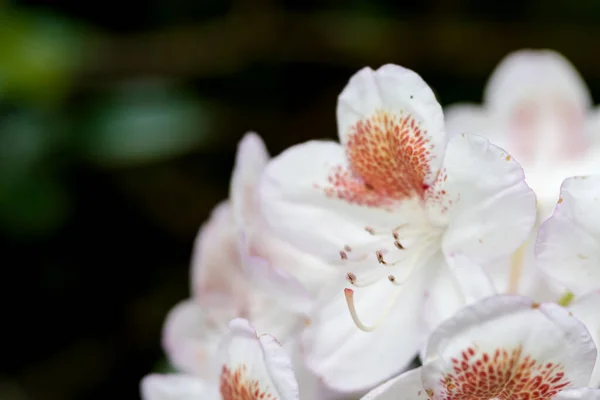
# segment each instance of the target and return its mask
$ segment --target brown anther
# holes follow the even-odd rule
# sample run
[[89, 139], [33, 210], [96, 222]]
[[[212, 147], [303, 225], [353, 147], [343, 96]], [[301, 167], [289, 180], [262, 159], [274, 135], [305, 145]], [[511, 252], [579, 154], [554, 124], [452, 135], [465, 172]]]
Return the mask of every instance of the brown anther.
[[347, 260], [348, 258], [348, 257], [345, 251], [340, 251], [340, 256], [342, 260]]
[[395, 247], [396, 247], [401, 250], [405, 249], [403, 245], [397, 240], [394, 243]]
[[371, 227], [367, 226], [366, 228], [365, 226], [365, 231], [366, 231], [372, 235], [375, 235], [375, 230]]
[[393, 236], [395, 240], [399, 240], [399, 236], [398, 232], [394, 231], [393, 234]]
[[384, 259], [383, 257], [383, 253], [380, 251], [376, 251], [376, 255], [377, 259], [380, 264], [387, 264]]
[[352, 250], [350, 246], [348, 245], [346, 245], [345, 244], [344, 249], [346, 252], [351, 252]]
[[351, 284], [354, 284], [356, 281], [356, 275], [350, 272], [346, 276], [348, 280]]
[[393, 283], [397, 280], [396, 279], [394, 275], [389, 275], [388, 278], [389, 281]]

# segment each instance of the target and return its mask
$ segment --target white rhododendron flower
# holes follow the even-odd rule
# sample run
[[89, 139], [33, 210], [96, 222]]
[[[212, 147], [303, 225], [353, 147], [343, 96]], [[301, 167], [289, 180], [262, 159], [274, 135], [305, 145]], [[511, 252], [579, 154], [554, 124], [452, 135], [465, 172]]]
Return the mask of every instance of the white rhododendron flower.
[[535, 190], [539, 203], [541, 220], [547, 219], [557, 201], [561, 181], [570, 176], [600, 172], [600, 137], [598, 133], [600, 126], [600, 113], [592, 108], [592, 99], [584, 81], [571, 63], [558, 53], [548, 50], [522, 50], [510, 54], [496, 67], [485, 89], [483, 105], [457, 104], [446, 109], [446, 122], [449, 135], [469, 132], [483, 135], [512, 154], [524, 168], [527, 182]]
[[[440, 299], [440, 304], [435, 308], [438, 312], [427, 314], [425, 320], [431, 330], [438, 326], [445, 320], [449, 319], [466, 306], [485, 298], [500, 294], [495, 287], [495, 282], [473, 265], [471, 261], [461, 256], [456, 256], [454, 261], [450, 264], [454, 266], [453, 272], [459, 279], [463, 297], [454, 296], [450, 293]], [[583, 323], [588, 330], [591, 337], [596, 345], [600, 344], [600, 304], [600, 290], [594, 290], [579, 296], [574, 296], [571, 292], [567, 292], [560, 299], [558, 294], [554, 300], [564, 306]], [[600, 358], [597, 358], [590, 382], [590, 386], [596, 387], [600, 386]], [[423, 346], [420, 356], [421, 361], [426, 360], [426, 346]], [[528, 296], [533, 302], [539, 299]]]
[[[312, 292], [316, 292], [319, 281], [328, 277], [328, 267], [317, 259], [301, 252], [270, 234], [262, 222], [254, 197], [259, 176], [268, 160], [268, 155], [260, 138], [254, 134], [247, 134], [240, 143], [232, 180], [230, 201], [223, 202], [214, 209], [210, 218], [201, 228], [196, 240], [192, 260], [192, 297], [173, 308], [166, 320], [163, 337], [163, 346], [171, 362], [178, 370], [203, 377], [212, 370], [212, 365], [217, 354], [218, 346], [230, 320], [239, 317], [247, 318], [260, 332], [268, 332], [278, 337], [295, 358], [303, 385], [314, 387], [315, 378], [301, 367], [296, 339], [306, 320], [306, 312], [311, 304]], [[305, 386], [306, 395], [312, 392]]]
[[299, 400], [299, 391], [290, 359], [274, 336], [266, 334], [258, 336], [248, 321], [243, 319], [234, 319], [229, 324], [229, 333], [220, 345], [219, 362], [214, 364], [210, 375], [203, 380], [193, 375], [179, 374], [153, 374], [145, 377], [141, 383], [142, 400], [250, 400], [254, 399], [277, 400]]
[[495, 399], [508, 400], [524, 399], [535, 400], [562, 399], [600, 399], [600, 390], [588, 388], [597, 353], [596, 348], [586, 328], [576, 317], [560, 306], [550, 303], [536, 303], [525, 297], [504, 295], [486, 298], [464, 309], [438, 327], [430, 337], [423, 366], [392, 379], [364, 396], [362, 400], [413, 400], [422, 399], [445, 400], [474, 399], [489, 400]]
[[539, 230], [536, 248], [538, 266], [553, 279], [575, 294], [584, 294], [593, 290], [600, 289], [600, 175], [567, 178], [560, 188], [560, 194], [554, 214], [542, 224]]
[[427, 333], [422, 320], [446, 295], [460, 290], [448, 266], [449, 257], [460, 253], [478, 265], [509, 255], [517, 249], [527, 237], [535, 221], [535, 196], [525, 183], [522, 169], [509, 154], [476, 135], [457, 135], [446, 142], [442, 109], [430, 88], [415, 72], [395, 65], [386, 65], [375, 71], [367, 67], [357, 73], [339, 96], [337, 114], [340, 143], [313, 141], [291, 147], [267, 164], [259, 189], [263, 214], [274, 232], [297, 247], [338, 265], [348, 281], [339, 281], [336, 290], [323, 295], [303, 338], [307, 363], [331, 388], [346, 392], [365, 390], [405, 368], [416, 354]]
[[326, 264], [282, 240], [270, 230], [260, 210], [257, 191], [260, 178], [269, 160], [269, 156], [263, 142], [259, 136], [253, 133], [247, 133], [239, 144], [230, 187], [230, 198], [233, 214], [233, 223], [241, 237], [240, 249], [242, 266], [253, 279], [253, 283], [273, 292], [279, 297], [289, 299], [288, 303], [294, 304], [301, 310], [305, 310], [307, 306], [303, 299], [309, 299], [320, 290], [323, 284], [337, 272]]
[[[482, 135], [514, 156], [524, 169], [527, 183], [532, 187], [538, 197], [538, 223], [549, 217], [558, 199], [560, 184], [567, 177], [584, 174], [600, 173], [600, 112], [592, 108], [592, 99], [584, 81], [571, 63], [558, 53], [548, 50], [520, 50], [506, 56], [494, 70], [484, 91], [483, 105], [457, 104], [446, 108], [445, 113], [447, 130], [450, 136], [467, 132]], [[533, 233], [527, 243], [514, 256], [487, 268], [493, 276], [501, 292], [526, 294], [537, 298], [549, 300], [556, 295], [556, 288], [533, 268], [535, 257], [533, 249], [535, 238]]]
[[[573, 177], [565, 180], [560, 189], [560, 195], [554, 214], [540, 226], [536, 244], [537, 266], [559, 286], [563, 289], [565, 300], [574, 299], [571, 307], [573, 311], [588, 327], [597, 344], [600, 344], [600, 315], [598, 303], [600, 299], [600, 175]], [[600, 362], [594, 370], [594, 382], [600, 386]]]

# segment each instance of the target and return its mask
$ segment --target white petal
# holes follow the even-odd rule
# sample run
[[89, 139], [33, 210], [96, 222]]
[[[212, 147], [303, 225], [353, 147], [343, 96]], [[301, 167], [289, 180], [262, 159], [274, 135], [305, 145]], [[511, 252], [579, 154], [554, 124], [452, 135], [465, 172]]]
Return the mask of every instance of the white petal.
[[289, 148], [270, 162], [265, 171], [259, 188], [262, 213], [272, 230], [284, 240], [288, 241], [300, 249], [333, 260], [340, 260], [340, 251], [347, 245], [360, 244], [374, 240], [373, 236], [367, 233], [364, 228], [372, 223], [390, 223], [390, 212], [377, 209], [357, 206], [327, 195], [328, 177], [335, 166], [347, 164], [343, 148], [334, 142], [312, 141]]
[[555, 301], [561, 297], [563, 290], [552, 283], [550, 278], [539, 269], [535, 264], [535, 260], [534, 247], [536, 232], [532, 233], [525, 243], [514, 253], [510, 256], [485, 266], [485, 269], [498, 293], [517, 294], [531, 298], [541, 302], [546, 301]]
[[568, 389], [564, 391], [553, 397], [552, 396], [552, 400], [600, 400], [600, 389], [591, 388], [587, 387], [580, 388]]
[[572, 64], [557, 52], [546, 50], [521, 50], [509, 54], [499, 63], [489, 80], [484, 95], [485, 102], [491, 109], [508, 112], [517, 103], [521, 100], [533, 97], [538, 98], [561, 96], [564, 100], [572, 101], [582, 109], [587, 109], [591, 102], [590, 94], [583, 80]]
[[494, 144], [499, 145], [496, 141], [496, 131], [494, 122], [483, 107], [473, 104], [462, 104], [458, 103], [444, 108], [445, 124], [446, 131], [449, 137], [464, 133], [477, 134], [485, 137], [492, 141]]
[[327, 277], [327, 266], [276, 237], [266, 225], [258, 203], [257, 194], [260, 177], [267, 164], [269, 156], [261, 138], [256, 133], [247, 133], [239, 143], [231, 185], [230, 196], [234, 215], [240, 235], [239, 239], [241, 255], [241, 261], [246, 273], [256, 287], [280, 298], [288, 308], [300, 312], [306, 312], [311, 305], [310, 298], [307, 286], [311, 289], [315, 286], [320, 286], [320, 282]]
[[290, 356], [299, 388], [301, 400], [307, 400], [322, 399], [323, 397], [320, 392], [323, 386], [318, 377], [309, 370], [304, 364], [302, 351], [299, 340], [294, 340], [283, 345], [284, 349]]
[[235, 226], [230, 203], [226, 200], [214, 208], [209, 219], [201, 227], [195, 240], [191, 264], [191, 274], [192, 292], [196, 297], [209, 292], [239, 292], [239, 288], [244, 284], [240, 279], [242, 268], [240, 257], [238, 231]]
[[445, 191], [445, 201], [452, 201], [446, 215], [449, 225], [443, 239], [443, 248], [446, 254], [463, 253], [475, 262], [483, 265], [511, 254], [527, 239], [536, 220], [536, 202], [534, 192], [525, 184], [523, 171], [517, 162], [503, 150], [491, 144], [483, 137], [465, 134], [454, 137], [448, 144], [444, 161], [443, 177], [439, 180], [438, 191]]
[[470, 304], [486, 297], [497, 294], [489, 278], [482, 268], [464, 255], [454, 255], [448, 258], [448, 264], [444, 263], [443, 267], [438, 270], [433, 281], [428, 286], [426, 306], [424, 316], [425, 322], [431, 331], [443, 321], [449, 318], [466, 305]]
[[[423, 342], [424, 328], [421, 321], [426, 285], [431, 279], [431, 272], [424, 269], [423, 273], [414, 273], [402, 287], [395, 286], [385, 279], [365, 288], [356, 288], [354, 298], [357, 315], [365, 325], [373, 325], [380, 317], [385, 316], [373, 332], [364, 332], [355, 325], [350, 315], [343, 291], [343, 285], [333, 289], [334, 296], [330, 298], [325, 297], [323, 303], [316, 306], [313, 318], [310, 324], [305, 330], [303, 341], [307, 364], [331, 389], [342, 392], [355, 392], [369, 389], [405, 369], [415, 357]], [[359, 361], [360, 368], [356, 368]]]
[[589, 112], [586, 121], [586, 135], [594, 145], [598, 145], [600, 141], [600, 107], [593, 107]]
[[302, 284], [294, 277], [283, 269], [276, 267], [266, 259], [261, 257], [246, 255], [243, 262], [248, 269], [248, 276], [257, 290], [261, 290], [278, 299], [281, 306], [295, 312], [307, 314], [312, 306], [312, 298], [310, 294]]
[[571, 177], [584, 175], [595, 174], [600, 171], [600, 147], [588, 148], [585, 153], [578, 154], [577, 159], [566, 162], [557, 163], [540, 167], [527, 167], [527, 182], [536, 193], [538, 200], [538, 221], [544, 221], [552, 215], [560, 195], [561, 186], [564, 180]]
[[[428, 286], [426, 301], [422, 318], [425, 325], [429, 332], [433, 331], [439, 324], [452, 316], [466, 305], [466, 300], [457, 281], [448, 267], [446, 266], [442, 267]], [[424, 343], [420, 353], [421, 359], [425, 358], [426, 343]]]
[[258, 134], [249, 131], [242, 139], [238, 145], [235, 164], [231, 180], [230, 195], [234, 216], [239, 227], [255, 220], [258, 207], [256, 203], [256, 191], [260, 177], [270, 158], [264, 143]]
[[600, 277], [600, 249], [598, 245], [600, 241], [600, 175], [586, 177], [576, 177], [565, 180], [561, 188], [561, 196], [553, 216], [543, 223], [539, 230], [536, 244], [537, 264], [550, 276], [576, 294], [581, 294], [599, 287]]
[[414, 369], [387, 381], [371, 391], [361, 398], [361, 400], [425, 400], [429, 398], [422, 386], [421, 381], [421, 368]]
[[[578, 298], [567, 308], [585, 325], [589, 332], [597, 347], [600, 346], [600, 291], [594, 291]], [[598, 357], [589, 385], [592, 387], [600, 387], [600, 357]]]
[[312, 305], [313, 297], [325, 283], [340, 273], [336, 268], [305, 252], [299, 250], [290, 244], [281, 240], [265, 228], [254, 232], [247, 242], [248, 246], [247, 254], [243, 256], [245, 265], [253, 284], [281, 300], [284, 306], [297, 312], [307, 313]]
[[[464, 255], [455, 255], [448, 258], [448, 264], [437, 273], [434, 281], [430, 284], [423, 319], [429, 331], [433, 331], [441, 322], [451, 317], [465, 306], [487, 297], [494, 295], [496, 291], [487, 275], [482, 268]], [[424, 361], [426, 348], [425, 346], [421, 349], [420, 358]]]
[[[388, 63], [375, 71], [370, 68], [364, 68], [355, 74], [339, 96], [337, 109], [338, 133], [342, 144], [351, 146], [352, 137], [356, 130], [356, 124], [360, 121], [365, 122], [369, 120], [385, 129], [390, 129], [391, 121], [399, 122], [402, 118], [410, 116], [414, 119], [420, 128], [419, 135], [423, 135], [427, 148], [430, 152], [429, 161], [431, 172], [424, 183], [430, 184], [439, 168], [446, 141], [445, 136], [442, 110], [431, 89], [418, 74], [408, 69]], [[389, 118], [388, 123], [377, 122], [374, 118], [378, 113]], [[407, 129], [408, 137], [415, 137], [416, 129]], [[403, 125], [394, 123], [397, 128]], [[399, 151], [396, 147], [392, 151]]]
[[265, 398], [272, 398], [278, 400], [290, 400], [299, 399], [298, 385], [295, 378], [291, 360], [274, 337], [266, 334], [257, 337], [256, 332], [245, 319], [236, 319], [231, 321], [230, 326], [231, 334], [223, 343], [224, 359], [225, 359], [220, 384], [222, 396], [226, 398], [245, 398], [242, 393], [253, 393], [257, 391], [265, 394]]
[[455, 254], [447, 256], [448, 265], [449, 269], [452, 273], [454, 278], [460, 287], [461, 292], [465, 298], [467, 305], [472, 303], [495, 294], [497, 294], [488, 276], [484, 271], [481, 266], [477, 264], [472, 260], [463, 254]]
[[[500, 393], [511, 398], [519, 393], [517, 386], [522, 378], [526, 379], [530, 391], [548, 384], [547, 396], [565, 388], [587, 385], [596, 359], [596, 348], [584, 325], [563, 308], [551, 303], [538, 304], [527, 298], [515, 296], [493, 296], [467, 307], [445, 322], [430, 336], [422, 377], [424, 388], [433, 391], [435, 399], [449, 397], [453, 398], [474, 397], [484, 393], [490, 398], [498, 397]], [[495, 376], [495, 380], [490, 379], [491, 374]]]
[[558, 160], [573, 157], [585, 150], [587, 140], [584, 136], [585, 122], [585, 115], [591, 102], [590, 94], [581, 77], [570, 62], [556, 52], [547, 50], [522, 50], [510, 54], [501, 61], [491, 76], [484, 94], [486, 106], [497, 121], [497, 130], [506, 134], [510, 144], [505, 148], [524, 164], [536, 163], [542, 167], [552, 165]]
[[[237, 315], [246, 317], [252, 324], [259, 334], [268, 333], [274, 336], [284, 344], [295, 337], [306, 319], [305, 315], [294, 311], [292, 306], [284, 303], [290, 299], [286, 298], [280, 299], [269, 293], [254, 291], [247, 301], [247, 305], [243, 312]], [[303, 308], [302, 305], [296, 308]]]
[[215, 383], [203, 381], [191, 375], [177, 374], [152, 374], [143, 378], [140, 385], [141, 396], [142, 400], [219, 400], [218, 388], [215, 381]]
[[175, 306], [169, 313], [166, 319], [163, 331], [163, 347], [171, 363], [179, 370], [207, 378], [211, 378], [214, 374], [214, 364], [219, 344], [227, 330], [227, 324], [232, 314], [227, 312], [219, 314], [215, 308], [209, 308], [210, 315], [205, 308], [193, 300], [186, 300]]

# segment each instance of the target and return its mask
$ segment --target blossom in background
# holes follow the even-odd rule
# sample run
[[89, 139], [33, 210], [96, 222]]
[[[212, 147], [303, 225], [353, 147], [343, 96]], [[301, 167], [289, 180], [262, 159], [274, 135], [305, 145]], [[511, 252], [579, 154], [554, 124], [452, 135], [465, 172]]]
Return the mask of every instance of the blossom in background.
[[560, 184], [565, 178], [576, 175], [600, 172], [600, 159], [598, 151], [600, 144], [600, 112], [592, 108], [592, 99], [584, 81], [571, 63], [558, 53], [550, 50], [521, 50], [508, 55], [500, 63], [492, 74], [484, 91], [484, 100], [481, 106], [469, 104], [457, 104], [446, 108], [446, 122], [449, 135], [469, 132], [483, 135], [512, 154], [524, 168], [527, 181], [538, 197], [541, 221], [550, 215], [558, 197]]
[[[466, 132], [480, 134], [513, 155], [524, 168], [526, 180], [536, 193], [538, 201], [538, 224], [549, 217], [558, 199], [560, 185], [565, 178], [572, 176], [600, 172], [600, 112], [592, 108], [592, 99], [584, 81], [571, 63], [558, 53], [548, 50], [521, 50], [510, 54], [501, 61], [492, 74], [485, 88], [483, 105], [457, 104], [447, 107], [445, 111], [447, 129], [450, 136]], [[527, 294], [540, 299], [553, 300], [557, 295], [553, 282], [548, 282], [533, 266], [535, 262], [533, 247], [535, 240], [534, 231], [528, 241], [514, 256], [488, 267], [488, 272], [494, 275], [494, 280], [500, 292]]]
[[[573, 312], [585, 323], [597, 344], [600, 344], [600, 316], [598, 304], [600, 301], [600, 175], [573, 177], [565, 180], [560, 189], [560, 195], [554, 214], [540, 226], [535, 248], [537, 256], [537, 266], [554, 282], [563, 290], [563, 298], [565, 303], [572, 301]], [[593, 381], [600, 386], [600, 361], [594, 371]], [[589, 306], [585, 306], [586, 299], [595, 302]]]
[[364, 396], [362, 400], [413, 400], [422, 399], [447, 400], [470, 399], [497, 399], [501, 400], [524, 399], [536, 400], [561, 399], [600, 399], [600, 390], [589, 388], [591, 375], [597, 355], [596, 347], [584, 325], [563, 307], [550, 303], [536, 303], [525, 297], [504, 295], [486, 298], [462, 310], [439, 326], [430, 337], [423, 366], [403, 374], [388, 381]]
[[191, 270], [191, 298], [176, 305], [166, 318], [163, 337], [163, 346], [171, 362], [178, 370], [203, 378], [212, 371], [220, 340], [227, 330], [229, 320], [239, 317], [246, 318], [261, 332], [268, 332], [277, 336], [293, 357], [298, 369], [299, 379], [307, 396], [311, 394], [316, 382], [314, 377], [302, 368], [296, 343], [296, 337], [305, 323], [307, 311], [311, 304], [311, 293], [316, 291], [319, 280], [327, 277], [327, 267], [313, 257], [306, 255], [270, 234], [261, 222], [260, 213], [256, 210], [254, 196], [256, 183], [269, 157], [260, 138], [254, 134], [247, 134], [240, 143], [231, 184], [230, 199], [218, 205], [213, 211], [209, 220], [202, 226], [195, 242]]
[[264, 171], [259, 190], [262, 211], [272, 230], [295, 246], [338, 266], [346, 275], [346, 281], [338, 281], [331, 290], [324, 290], [303, 339], [307, 365], [331, 387], [344, 392], [364, 391], [405, 368], [416, 354], [427, 333], [422, 319], [447, 293], [461, 290], [448, 265], [451, 255], [461, 254], [478, 265], [509, 255], [517, 249], [527, 237], [535, 221], [535, 196], [525, 183], [522, 169], [508, 153], [476, 135], [456, 135], [447, 144], [442, 110], [430, 88], [415, 72], [395, 65], [386, 65], [375, 71], [367, 67], [354, 75], [339, 97], [337, 109], [339, 142], [313, 141], [291, 147], [269, 163]]
[[141, 383], [142, 400], [251, 400], [255, 399], [294, 400], [299, 399], [299, 391], [290, 359], [274, 336], [264, 334], [259, 336], [247, 320], [234, 318], [229, 324], [229, 332], [222, 341], [219, 354], [219, 361], [214, 364], [209, 376], [204, 379], [185, 374], [153, 374], [145, 377]]

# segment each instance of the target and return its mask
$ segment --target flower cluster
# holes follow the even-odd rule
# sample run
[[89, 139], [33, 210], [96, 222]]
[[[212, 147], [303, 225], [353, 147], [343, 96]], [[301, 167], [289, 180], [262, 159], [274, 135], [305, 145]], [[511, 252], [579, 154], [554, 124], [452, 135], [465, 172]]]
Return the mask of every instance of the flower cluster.
[[271, 159], [260, 137], [251, 132], [240, 141], [228, 200], [218, 206], [198, 234], [192, 262], [191, 298], [175, 306], [165, 321], [163, 347], [178, 373], [149, 375], [142, 380], [141, 390], [144, 400], [186, 400], [469, 399], [600, 399], [600, 357], [596, 356], [600, 335], [600, 179], [599, 118], [591, 109], [591, 98], [581, 78], [565, 58], [551, 51], [519, 51], [508, 56], [493, 73], [485, 92], [483, 105], [454, 105], [443, 111], [430, 87], [413, 71], [393, 64], [359, 70], [339, 95], [337, 107], [338, 141], [311, 141], [294, 146]]

